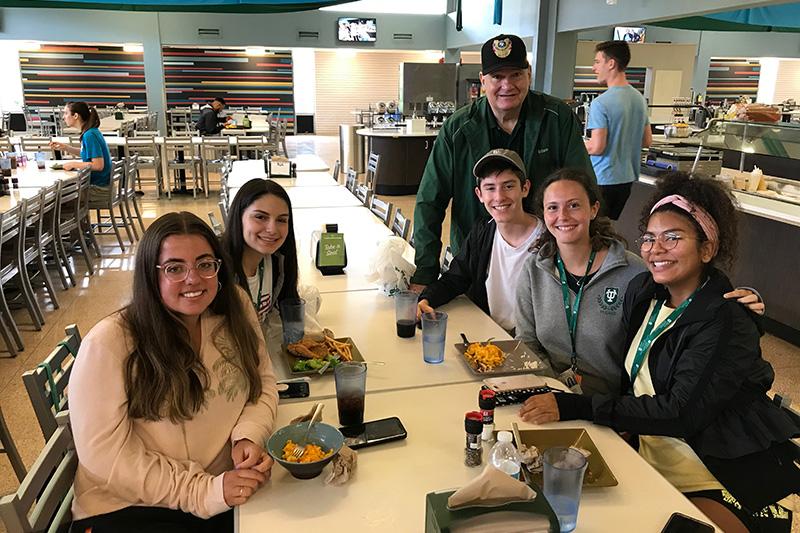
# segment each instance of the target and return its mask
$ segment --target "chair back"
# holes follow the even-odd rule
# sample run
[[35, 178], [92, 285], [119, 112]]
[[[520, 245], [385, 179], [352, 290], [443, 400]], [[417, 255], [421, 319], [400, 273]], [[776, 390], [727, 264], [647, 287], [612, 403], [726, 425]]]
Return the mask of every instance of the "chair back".
[[368, 187], [370, 191], [375, 191], [376, 181], [378, 173], [380, 162], [380, 156], [377, 154], [371, 152], [369, 155], [368, 162], [366, 170], [365, 178], [365, 182]]
[[[11, 142], [9, 137], [0, 137], [0, 151], [5, 152], [13, 152], [14, 148]], [[6, 131], [6, 128], [0, 127], [0, 131]]]
[[373, 194], [370, 201], [370, 211], [383, 221], [386, 226], [390, 226], [392, 207], [393, 209], [393, 204], [385, 201]]
[[78, 176], [62, 180], [61, 181], [59, 199], [58, 222], [57, 223], [61, 231], [56, 233], [63, 235], [69, 232], [71, 229], [76, 227], [77, 217], [77, 213], [79, 209], [79, 192], [80, 178]]
[[345, 185], [350, 192], [354, 194], [356, 193], [356, 189], [358, 185], [357, 175], [356, 171], [352, 168], [348, 168], [346, 172]]
[[124, 197], [126, 184], [126, 175], [125, 160], [113, 161], [112, 170], [109, 187], [110, 195], [110, 203], [115, 206]]
[[134, 154], [124, 159], [125, 177], [125, 193], [130, 196], [135, 194], [135, 186], [139, 171], [139, 154]]
[[224, 225], [228, 223], [228, 203], [225, 201], [220, 201], [218, 204], [223, 221]]
[[355, 195], [357, 199], [361, 201], [361, 202], [365, 207], [369, 207], [372, 196], [372, 191], [370, 191], [366, 185], [357, 185], [355, 191]]
[[215, 234], [219, 237], [223, 236], [224, 231], [224, 227], [220, 221], [217, 218], [213, 211], [209, 211], [207, 214], [212, 228]]
[[41, 233], [39, 241], [42, 245], [47, 244], [53, 240], [56, 234], [56, 222], [59, 218], [60, 208], [60, 193], [62, 185], [62, 180], [56, 180], [53, 184], [47, 187], [43, 191], [42, 197], [41, 218]]
[[26, 389], [45, 440], [48, 440], [57, 429], [56, 414], [68, 408], [68, 401], [65, 392], [68, 385], [74, 362], [81, 344], [81, 338], [77, 325], [73, 324], [65, 328], [66, 335], [43, 361], [34, 369], [24, 372], [22, 378]]
[[21, 147], [23, 152], [45, 152], [51, 159], [53, 156], [53, 151], [50, 147], [50, 137], [23, 137], [21, 140]]
[[411, 225], [411, 220], [405, 217], [402, 213], [400, 208], [397, 208], [392, 219], [391, 229], [394, 234], [407, 241]]
[[440, 270], [442, 274], [448, 271], [454, 256], [453, 255], [451, 247], [448, 245], [445, 250], [443, 259], [441, 264], [441, 268]]
[[[42, 207], [44, 199], [44, 188], [37, 194], [26, 199], [22, 200], [22, 222], [20, 228], [20, 234], [23, 243], [26, 243], [23, 248], [23, 255], [27, 255], [35, 249], [27, 244], [28, 239], [33, 239], [40, 240], [42, 232]], [[31, 257], [27, 259], [34, 259], [35, 255]]]
[[191, 137], [169, 137], [165, 139], [164, 149], [165, 151], [165, 157], [170, 165], [173, 165], [179, 161], [181, 154], [185, 162], [189, 165], [193, 164], [192, 160], [195, 156], [195, 146], [192, 141]]
[[152, 138], [161, 136], [160, 131], [154, 129], [140, 130], [138, 129], [134, 131], [134, 138]]
[[73, 437], [68, 419], [64, 417], [62, 423], [47, 441], [44, 448], [21, 483], [16, 492], [0, 498], [0, 516], [8, 531], [25, 533], [47, 531], [57, 531], [61, 525], [68, 524], [71, 518], [71, 505], [74, 493], [72, 487], [78, 463]]
[[87, 168], [80, 170], [77, 177], [78, 181], [79, 197], [80, 199], [77, 212], [77, 218], [78, 222], [88, 217], [89, 207], [89, 191], [91, 175], [91, 171]]
[[159, 152], [153, 135], [146, 137], [134, 137], [126, 139], [125, 146], [125, 156], [129, 157], [135, 154], [144, 157], [148, 157], [156, 159], [159, 157]]
[[340, 161], [336, 160], [333, 168], [332, 175], [333, 180], [339, 183], [340, 165]]

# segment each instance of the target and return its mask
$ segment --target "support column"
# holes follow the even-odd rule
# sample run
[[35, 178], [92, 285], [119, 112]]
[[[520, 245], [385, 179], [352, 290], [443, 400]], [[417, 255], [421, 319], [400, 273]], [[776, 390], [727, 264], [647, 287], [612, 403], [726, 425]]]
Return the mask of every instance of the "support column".
[[450, 63], [459, 64], [461, 59], [461, 48], [449, 48], [444, 50], [444, 57], [445, 63]]
[[557, 32], [558, 0], [538, 0], [538, 6], [534, 10], [535, 19], [534, 23], [535, 33], [531, 47], [532, 57], [532, 89], [539, 91], [564, 99], [571, 98], [574, 79], [574, 72], [577, 43], [577, 32]]
[[155, 31], [147, 33], [143, 40], [143, 49], [144, 71], [146, 86], [146, 93], [148, 112], [158, 112], [158, 128], [163, 135], [167, 135], [166, 120], [166, 112], [167, 108], [164, 70], [163, 66], [162, 47], [158, 14], [156, 14], [156, 26]]

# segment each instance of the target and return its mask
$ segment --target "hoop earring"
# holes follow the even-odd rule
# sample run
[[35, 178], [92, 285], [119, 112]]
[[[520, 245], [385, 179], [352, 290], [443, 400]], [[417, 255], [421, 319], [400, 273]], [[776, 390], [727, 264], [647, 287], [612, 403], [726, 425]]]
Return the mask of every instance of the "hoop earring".
[[221, 291], [222, 287], [221, 281], [218, 281], [218, 292]]

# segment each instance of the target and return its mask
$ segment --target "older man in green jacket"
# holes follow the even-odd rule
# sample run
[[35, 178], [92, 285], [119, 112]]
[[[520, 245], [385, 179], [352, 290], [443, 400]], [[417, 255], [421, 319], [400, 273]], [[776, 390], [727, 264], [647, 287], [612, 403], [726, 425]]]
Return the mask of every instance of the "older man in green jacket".
[[[513, 150], [522, 156], [534, 190], [549, 174], [563, 167], [579, 167], [594, 175], [582, 137], [580, 124], [571, 109], [559, 99], [529, 89], [531, 71], [524, 42], [515, 35], [499, 35], [483, 44], [481, 82], [486, 94], [474, 103], [458, 110], [445, 124], [439, 134], [425, 169], [417, 195], [414, 217], [414, 232], [416, 272], [412, 278], [412, 288], [418, 290], [438, 279], [442, 224], [448, 204], [452, 200], [450, 244], [455, 255], [475, 222], [489, 218], [487, 212], [472, 192], [475, 186], [472, 170], [475, 163], [491, 149], [504, 148]], [[527, 199], [526, 210], [531, 211], [532, 194]]]

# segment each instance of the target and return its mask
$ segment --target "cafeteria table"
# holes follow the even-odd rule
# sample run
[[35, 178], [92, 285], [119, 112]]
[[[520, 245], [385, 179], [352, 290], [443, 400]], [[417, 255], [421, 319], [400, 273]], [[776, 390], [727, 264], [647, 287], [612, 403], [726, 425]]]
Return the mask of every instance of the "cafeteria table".
[[[287, 187], [286, 190], [291, 200], [293, 209], [322, 208], [346, 208], [364, 206], [349, 190], [339, 184], [338, 186], [312, 187]], [[232, 202], [240, 188], [229, 187], [228, 192], [228, 202]]]
[[[321, 304], [317, 318], [321, 327], [330, 329], [337, 338], [349, 337], [366, 361], [382, 361], [387, 364], [369, 366], [366, 391], [370, 392], [420, 387], [419, 407], [430, 404], [425, 397], [425, 387], [466, 382], [477, 382], [481, 376], [475, 375], [454, 346], [461, 342], [460, 333], [464, 332], [470, 340], [511, 339], [507, 333], [464, 295], [439, 308], [448, 314], [444, 362], [439, 364], [425, 364], [422, 354], [422, 333], [418, 330], [413, 338], [401, 338], [396, 335], [394, 300], [380, 291], [352, 291], [321, 294]], [[311, 378], [310, 399], [319, 399], [335, 397], [335, 386], [332, 372], [321, 376], [315, 373]], [[286, 379], [297, 376], [291, 374], [286, 357], [278, 348], [276, 334], [268, 340], [277, 379]]]
[[[227, 180], [228, 188], [238, 188], [248, 181], [255, 178], [266, 179], [268, 178], [263, 160], [242, 160], [233, 162], [232, 168]], [[338, 184], [327, 171], [298, 171], [295, 178], [284, 176], [274, 176], [272, 179], [285, 187], [301, 187], [334, 186]]]
[[[354, 476], [343, 486], [327, 486], [323, 481], [332, 467], [328, 465], [319, 477], [309, 480], [297, 480], [278, 464], [273, 467], [271, 479], [245, 504], [235, 508], [235, 530], [239, 533], [252, 533], [270, 530], [324, 531], [328, 533], [379, 531], [425, 531], [425, 495], [429, 492], [455, 488], [465, 485], [480, 473], [482, 467], [471, 468], [464, 466], [464, 413], [477, 409], [478, 382], [368, 393], [365, 399], [365, 421], [398, 416], [407, 430], [407, 439], [360, 450]], [[659, 532], [674, 511], [711, 523], [708, 519], [611, 429], [583, 421], [560, 422], [537, 426], [523, 422], [517, 417], [517, 405], [495, 409], [496, 429], [510, 429], [512, 422], [519, 422], [520, 429], [553, 428], [585, 428], [620, 484], [613, 487], [584, 489], [580, 504], [576, 531], [589, 533], [614, 531]], [[309, 411], [315, 401], [280, 405], [275, 430], [288, 424], [291, 419]], [[323, 421], [338, 426], [336, 400], [324, 399]], [[380, 379], [379, 367], [369, 367], [367, 373], [367, 386]], [[484, 442], [483, 465], [488, 459], [488, 445]]]
[[[294, 211], [294, 224], [298, 255], [299, 278], [302, 283], [317, 287], [322, 292], [332, 292], [377, 289], [376, 282], [368, 281], [366, 277], [379, 243], [390, 237], [392, 233], [377, 217], [364, 207], [342, 207], [335, 208], [298, 209]], [[314, 231], [324, 231], [325, 224], [338, 224], [338, 230], [344, 234], [348, 263], [343, 274], [324, 276], [315, 267], [315, 245]], [[404, 242], [404, 258], [413, 264], [414, 249]]]
[[[24, 167], [20, 167], [12, 171], [12, 178], [16, 178], [19, 182], [14, 186], [22, 189], [27, 188], [32, 188], [37, 189], [49, 186], [59, 180], [72, 178], [78, 175], [77, 171], [55, 170], [50, 167], [57, 161], [51, 160], [45, 161], [46, 169], [38, 169], [37, 165], [35, 161], [28, 161]], [[63, 164], [63, 161], [58, 162]]]
[[0, 197], [0, 213], [7, 211], [15, 206], [23, 200], [38, 196], [41, 190], [40, 186], [39, 188], [29, 188], [13, 189], [9, 191], [4, 195]]

